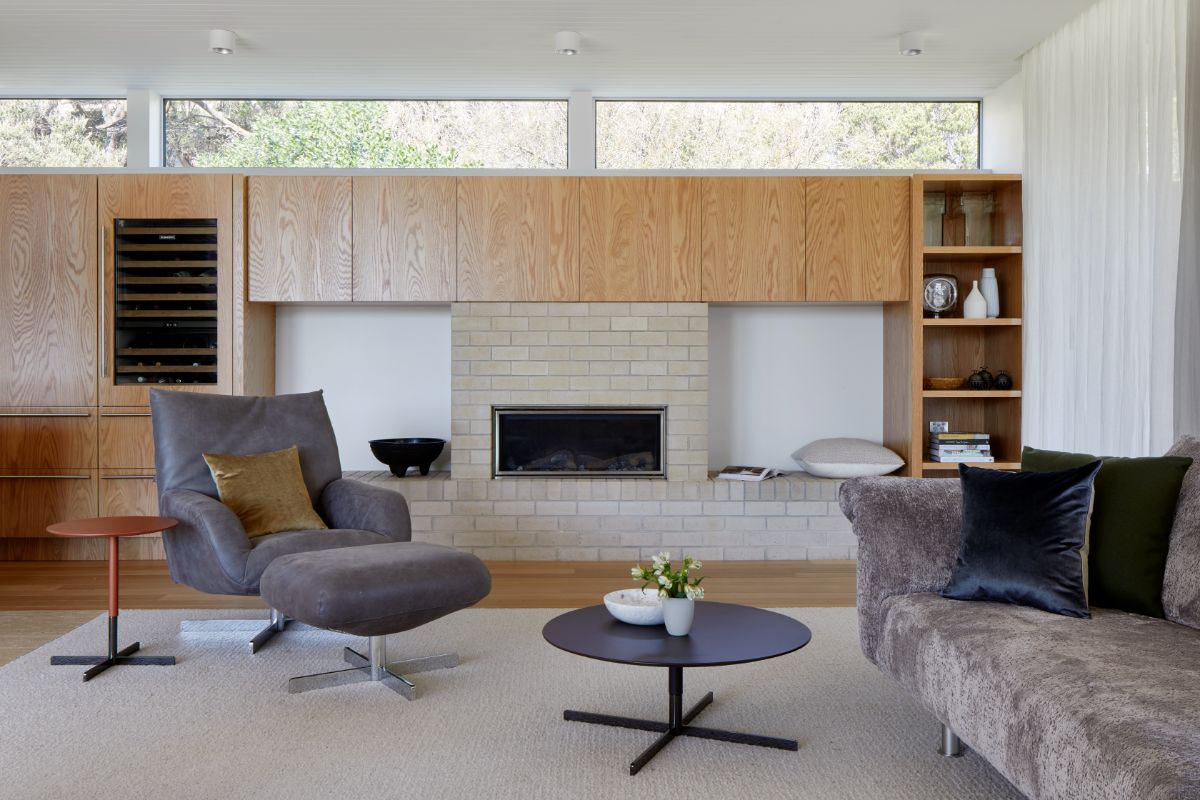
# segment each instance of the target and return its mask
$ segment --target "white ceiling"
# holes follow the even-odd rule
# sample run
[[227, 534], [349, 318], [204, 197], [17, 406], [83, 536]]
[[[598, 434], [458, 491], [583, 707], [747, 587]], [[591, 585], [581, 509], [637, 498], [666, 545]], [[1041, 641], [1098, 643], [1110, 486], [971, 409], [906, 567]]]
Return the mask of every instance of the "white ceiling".
[[[584, 88], [603, 96], [786, 97], [979, 97], [1017, 72], [1020, 55], [1090, 5], [1094, 0], [611, 0], [215, 0], [0, 0], [0, 96], [119, 95], [127, 88], [151, 88], [168, 95], [219, 96], [399, 97], [558, 96]], [[207, 51], [207, 31], [227, 27], [239, 35], [238, 53], [223, 58]], [[553, 32], [566, 28], [582, 33], [582, 55], [571, 58], [552, 53]], [[896, 36], [907, 29], [926, 33], [926, 54], [915, 59], [898, 56]]]

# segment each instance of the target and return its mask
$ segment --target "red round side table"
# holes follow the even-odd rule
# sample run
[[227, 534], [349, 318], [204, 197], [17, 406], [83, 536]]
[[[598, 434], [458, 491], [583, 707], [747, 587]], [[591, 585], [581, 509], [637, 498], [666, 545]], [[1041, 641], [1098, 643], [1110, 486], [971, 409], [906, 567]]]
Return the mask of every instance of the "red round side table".
[[121, 537], [149, 534], [175, 527], [179, 523], [173, 518], [149, 516], [125, 516], [82, 519], [58, 523], [48, 526], [47, 531], [54, 535], [68, 537], [108, 537], [108, 599], [108, 652], [106, 656], [52, 656], [51, 665], [93, 665], [82, 675], [85, 682], [111, 667], [118, 665], [150, 665], [167, 666], [176, 664], [174, 656], [132, 656], [141, 647], [138, 641], [118, 652], [119, 541]]

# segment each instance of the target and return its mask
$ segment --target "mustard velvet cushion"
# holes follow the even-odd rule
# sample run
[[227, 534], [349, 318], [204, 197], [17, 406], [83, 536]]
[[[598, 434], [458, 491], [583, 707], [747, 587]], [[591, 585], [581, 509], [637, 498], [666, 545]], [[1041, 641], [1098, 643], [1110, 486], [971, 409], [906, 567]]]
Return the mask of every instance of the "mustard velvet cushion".
[[304, 480], [297, 446], [285, 450], [247, 455], [203, 454], [217, 488], [220, 500], [238, 516], [249, 538], [285, 531], [327, 529], [325, 523], [313, 508]]

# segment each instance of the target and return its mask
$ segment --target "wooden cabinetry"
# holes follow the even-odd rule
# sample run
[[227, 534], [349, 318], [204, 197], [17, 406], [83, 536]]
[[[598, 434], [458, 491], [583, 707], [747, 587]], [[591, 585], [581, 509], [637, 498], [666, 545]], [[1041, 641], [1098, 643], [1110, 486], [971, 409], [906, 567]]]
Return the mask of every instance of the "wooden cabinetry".
[[116, 304], [114, 247], [116, 219], [215, 219], [217, 223], [217, 382], [208, 384], [154, 384], [155, 388], [228, 394], [232, 388], [232, 291], [235, 268], [232, 218], [234, 203], [234, 176], [189, 174], [135, 175], [103, 175], [99, 177], [99, 199], [102, 252], [102, 279], [100, 357], [100, 404], [104, 406], [146, 406], [150, 384], [117, 384], [114, 380], [117, 341], [115, 336]]
[[43, 406], [84, 406], [96, 403], [97, 350], [96, 345], [96, 304], [97, 290], [96, 177], [80, 175], [0, 175], [0, 363], [5, 367], [0, 379], [0, 407]]
[[805, 178], [799, 177], [703, 178], [702, 265], [702, 299], [709, 302], [805, 301]]
[[806, 298], [811, 301], [900, 301], [909, 298], [910, 179], [906, 177], [814, 177], [806, 179]]
[[[975, 465], [1003, 469], [1020, 469], [1023, 374], [1023, 291], [1021, 179], [1018, 175], [932, 174], [914, 176], [911, 188], [912, 271], [909, 302], [884, 306], [885, 375], [884, 444], [900, 453], [907, 463], [904, 474], [932, 477], [954, 477], [958, 465], [932, 462], [926, 452], [929, 421], [947, 421], [953, 431], [989, 433], [994, 462]], [[959, 239], [961, 226], [945, 226], [952, 241], [926, 245], [923, 241], [923, 200], [926, 194], [936, 195], [953, 209], [964, 191], [990, 194], [994, 201], [992, 246], [966, 246]], [[995, 269], [999, 289], [1000, 317], [986, 319], [963, 319], [962, 301], [985, 267]], [[1013, 378], [1014, 388], [1002, 391], [925, 389], [925, 378], [965, 378], [983, 365], [994, 373], [1003, 370]], [[924, 278], [933, 274], [953, 275], [959, 287], [958, 305], [937, 319], [923, 311]]]
[[422, 301], [449, 302], [455, 299], [456, 178], [451, 177], [354, 177], [353, 185], [353, 301]]
[[344, 176], [304, 176], [270, 177], [252, 176], [248, 180], [247, 238], [249, 301], [261, 302], [335, 302], [352, 300], [352, 178]]
[[150, 412], [148, 408], [107, 408], [101, 412], [99, 422], [99, 467], [104, 468], [121, 468], [154, 471], [154, 447]]
[[701, 199], [701, 178], [606, 177], [580, 179], [580, 299], [584, 301], [698, 301], [701, 297], [700, 261]]
[[46, 527], [52, 523], [64, 520], [95, 516], [98, 505], [97, 475], [95, 470], [66, 470], [60, 469], [26, 470], [8, 469], [0, 472], [0, 537], [38, 538], [47, 536]]
[[40, 408], [0, 408], [0, 471], [11, 469], [26, 469], [33, 470], [62, 468], [87, 470], [97, 467], [97, 424], [95, 408], [44, 407]]
[[574, 301], [579, 299], [578, 265], [579, 251], [579, 179], [571, 177], [470, 177], [457, 180], [457, 299], [461, 301]]

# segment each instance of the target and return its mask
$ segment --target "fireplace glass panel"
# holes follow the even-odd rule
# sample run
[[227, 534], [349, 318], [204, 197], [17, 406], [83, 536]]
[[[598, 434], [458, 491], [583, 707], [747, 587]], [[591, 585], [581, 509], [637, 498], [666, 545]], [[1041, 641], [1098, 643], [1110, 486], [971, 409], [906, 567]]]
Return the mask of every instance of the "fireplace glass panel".
[[663, 461], [665, 408], [573, 408], [567, 409], [525, 408], [498, 408], [494, 408], [494, 475], [500, 476], [569, 475], [592, 476], [661, 476], [665, 473]]

